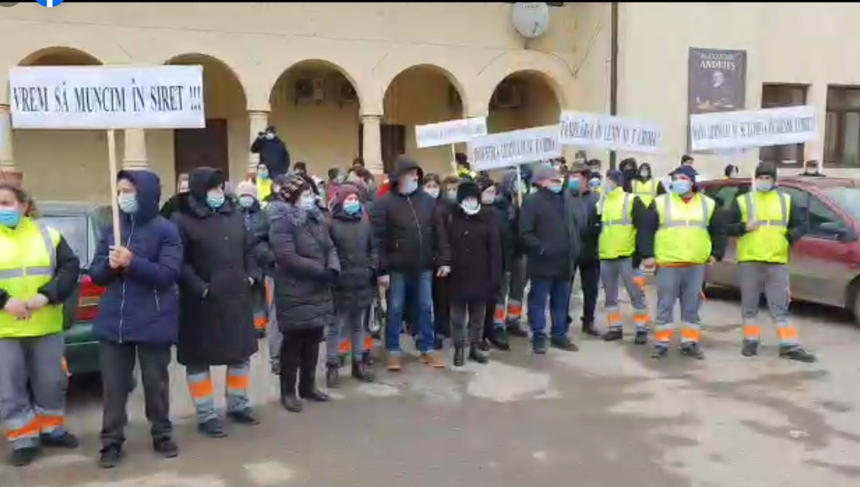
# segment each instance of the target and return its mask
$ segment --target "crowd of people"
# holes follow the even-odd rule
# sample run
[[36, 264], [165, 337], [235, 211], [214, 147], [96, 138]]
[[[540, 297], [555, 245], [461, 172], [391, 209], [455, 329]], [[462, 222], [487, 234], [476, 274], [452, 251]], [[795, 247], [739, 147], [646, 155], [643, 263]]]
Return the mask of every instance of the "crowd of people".
[[[216, 406], [211, 366], [226, 366], [226, 418], [238, 425], [259, 424], [248, 400], [249, 360], [259, 349], [254, 314], [265, 313], [272, 370], [280, 379], [281, 405], [290, 412], [301, 412], [306, 402], [326, 402], [331, 398], [316, 385], [320, 343], [326, 341], [325, 384], [335, 389], [348, 354], [353, 379], [374, 382], [371, 327], [384, 303], [385, 368], [393, 373], [402, 370], [401, 337], [412, 337], [424, 366], [440, 370], [447, 365], [440, 351], [451, 340], [454, 366], [488, 363], [490, 350], [510, 351], [512, 338], [530, 338], [533, 354], [545, 354], [549, 346], [570, 353], [579, 350], [571, 335], [571, 296], [575, 275], [580, 275], [583, 298], [581, 322], [582, 334], [616, 342], [626, 335], [618, 291], [623, 285], [632, 306], [633, 344], [652, 346], [652, 358], [666, 358], [674, 332], [676, 302], [680, 304], [680, 354], [702, 360], [700, 309], [706, 266], [723, 258], [729, 236], [737, 236], [743, 297], [743, 356], [756, 355], [761, 330], [756, 321], [760, 293], [765, 292], [776, 323], [782, 357], [810, 363], [816, 356], [802, 347], [788, 317], [788, 248], [803, 235], [797, 209], [787, 194], [776, 191], [777, 169], [764, 162], [756, 168], [757, 193], [741, 195], [726, 211], [699, 190], [692, 158], [686, 155], [666, 186], [658, 182], [650, 166], [627, 158], [615, 169], [603, 172], [601, 162], [579, 151], [570, 165], [562, 158], [506, 171], [497, 182], [488, 173], [472, 171], [465, 155], [457, 154], [457, 174], [427, 174], [416, 160], [400, 155], [391, 172], [378, 184], [359, 158], [347, 169], [332, 168], [324, 181], [312, 177], [302, 161], [290, 167], [289, 154], [270, 127], [253, 144], [262, 161], [255, 176], [229, 189], [221, 171], [202, 166], [179, 178], [177, 192], [162, 207], [159, 176], [149, 171], [120, 171], [117, 176], [120, 242], [115, 241], [112, 227], [105, 228], [87, 272], [94, 283], [105, 288], [95, 323], [104, 387], [100, 466], [110, 469], [122, 461], [127, 399], [134, 385], [135, 364], [138, 360], [154, 451], [168, 458], [178, 454], [169, 413], [169, 365], [174, 344], [196, 409], [198, 430], [207, 437], [224, 438], [229, 432]], [[61, 235], [31, 215], [32, 201], [20, 187], [5, 184], [0, 187], [0, 409], [15, 466], [32, 463], [42, 447], [77, 447], [77, 440], [64, 426], [62, 303], [74, 292], [81, 264]], [[656, 272], [657, 303], [653, 321], [645, 295], [645, 276]], [[595, 325], [600, 283], [605, 293], [606, 330]], [[523, 326], [523, 304], [527, 304], [528, 331]]]

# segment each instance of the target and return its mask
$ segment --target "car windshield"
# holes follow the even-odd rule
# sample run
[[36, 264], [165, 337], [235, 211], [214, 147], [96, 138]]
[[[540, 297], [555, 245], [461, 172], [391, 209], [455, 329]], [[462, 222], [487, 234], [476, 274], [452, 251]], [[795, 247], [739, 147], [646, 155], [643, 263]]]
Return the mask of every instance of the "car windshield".
[[44, 215], [39, 219], [62, 234], [64, 238], [80, 260], [83, 267], [87, 266], [92, 259], [92, 254], [95, 250], [87, 223], [87, 217], [83, 215], [77, 216], [54, 216]]
[[835, 202], [839, 207], [853, 218], [856, 222], [860, 223], [860, 188], [852, 187], [830, 187], [822, 189], [822, 193]]

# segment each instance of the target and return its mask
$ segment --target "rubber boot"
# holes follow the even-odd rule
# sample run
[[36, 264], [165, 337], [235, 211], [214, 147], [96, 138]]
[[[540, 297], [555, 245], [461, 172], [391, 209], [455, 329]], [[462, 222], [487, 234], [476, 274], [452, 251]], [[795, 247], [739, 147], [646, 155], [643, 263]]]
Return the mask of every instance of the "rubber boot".
[[455, 367], [461, 367], [465, 365], [465, 348], [461, 346], [457, 346], [455, 347], [453, 363]]

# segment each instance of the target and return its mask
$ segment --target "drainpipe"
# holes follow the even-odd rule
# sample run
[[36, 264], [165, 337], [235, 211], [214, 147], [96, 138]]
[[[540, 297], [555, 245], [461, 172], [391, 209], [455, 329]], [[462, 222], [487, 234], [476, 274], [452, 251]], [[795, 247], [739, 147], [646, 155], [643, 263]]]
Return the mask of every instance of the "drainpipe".
[[[618, 109], [618, 2], [611, 2], [610, 13], [611, 17], [610, 24], [610, 34], [611, 38], [610, 55], [610, 116], [616, 116]], [[611, 170], [616, 170], [616, 151], [611, 149], [610, 153], [609, 166]]]

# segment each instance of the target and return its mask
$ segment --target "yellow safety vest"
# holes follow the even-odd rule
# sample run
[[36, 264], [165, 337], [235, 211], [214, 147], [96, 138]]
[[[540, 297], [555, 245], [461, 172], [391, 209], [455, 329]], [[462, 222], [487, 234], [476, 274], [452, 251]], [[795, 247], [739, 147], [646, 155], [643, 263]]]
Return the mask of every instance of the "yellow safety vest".
[[632, 219], [632, 208], [635, 196], [624, 192], [619, 186], [610, 192], [597, 203], [597, 210], [601, 218], [601, 230], [599, 238], [599, 253], [600, 259], [615, 259], [632, 256], [636, 248], [636, 231]]
[[[26, 301], [37, 295], [40, 287], [46, 284], [53, 278], [56, 267], [56, 248], [60, 240], [60, 234], [55, 230], [27, 218], [23, 218], [16, 228], [0, 227], [0, 286], [10, 297]], [[20, 338], [44, 336], [60, 332], [63, 328], [63, 305], [48, 305], [33, 313], [28, 320], [19, 321], [12, 315], [0, 309], [0, 338]]]
[[715, 209], [715, 202], [707, 196], [698, 193], [687, 203], [677, 194], [666, 194], [658, 196], [655, 200], [655, 204], [659, 218], [659, 225], [655, 240], [655, 257], [658, 264], [677, 264], [681, 263], [702, 264], [706, 263], [711, 255], [712, 245], [708, 231], [708, 225]]
[[[755, 206], [759, 227], [756, 231], [746, 233], [737, 240], [737, 262], [763, 262], [785, 264], [789, 261], [789, 243], [786, 237], [790, 215], [790, 195], [773, 190], [766, 192], [755, 192]], [[741, 220], [744, 224], [750, 220], [750, 210], [752, 206], [752, 194], [748, 193], [738, 197], [737, 201], [741, 215]]]
[[273, 184], [271, 179], [267, 179], [257, 178], [256, 186], [257, 190], [257, 199], [262, 203], [264, 198], [268, 197], [272, 192], [272, 186]]
[[657, 185], [658, 181], [653, 178], [646, 182], [638, 181], [633, 181], [633, 193], [637, 195], [646, 207], [652, 202], [657, 195]]

